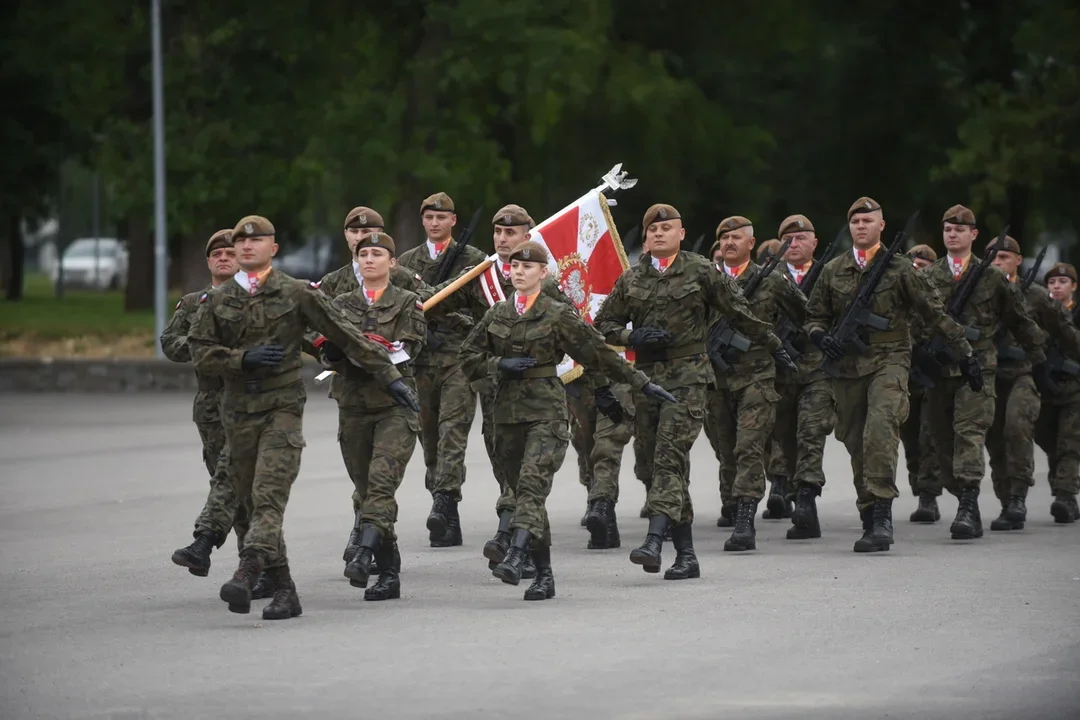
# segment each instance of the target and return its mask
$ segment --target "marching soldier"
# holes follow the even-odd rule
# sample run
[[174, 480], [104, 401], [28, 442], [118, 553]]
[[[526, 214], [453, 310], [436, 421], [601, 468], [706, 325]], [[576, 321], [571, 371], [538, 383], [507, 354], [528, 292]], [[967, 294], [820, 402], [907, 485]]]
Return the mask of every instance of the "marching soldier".
[[[394, 530], [397, 514], [395, 495], [413, 452], [420, 424], [415, 412], [399, 405], [374, 376], [350, 363], [340, 349], [328, 340], [320, 345], [324, 358], [341, 379], [336, 396], [339, 408], [339, 441], [345, 465], [354, 484], [353, 505], [363, 520], [357, 550], [347, 563], [345, 573], [355, 587], [366, 587], [373, 558], [378, 558], [379, 579], [364, 595], [366, 601], [400, 598], [400, 555]], [[395, 265], [395, 243], [390, 236], [374, 232], [359, 239], [354, 248], [361, 279], [359, 288], [334, 298], [334, 306], [369, 339], [384, 345], [409, 389], [415, 391], [410, 360], [420, 353], [427, 330], [419, 296], [390, 284], [391, 267]]]
[[[707, 392], [707, 410], [704, 422], [705, 432], [720, 463], [720, 492], [723, 503], [735, 503], [735, 522], [732, 534], [724, 546], [725, 551], [743, 551], [756, 549], [756, 534], [752, 522], [764, 493], [764, 452], [775, 422], [775, 407], [780, 398], [775, 388], [776, 363], [765, 347], [758, 345], [743, 353], [730, 348], [724, 358], [731, 368], [725, 373], [717, 372], [714, 388]], [[715, 248], [723, 259], [719, 269], [742, 288], [762, 268], [749, 258], [755, 242], [752, 222], [743, 216], [733, 216], [722, 221], [717, 228]], [[751, 300], [754, 315], [774, 328], [784, 315], [800, 325], [804, 319], [806, 301], [796, 286], [779, 274], [772, 273], [764, 280]], [[773, 517], [784, 517], [783, 508], [786, 502], [786, 489], [782, 486], [776, 489], [781, 501]]]
[[[1026, 519], [1026, 499], [1028, 488], [1034, 485], [1034, 433], [1041, 406], [1040, 393], [1049, 400], [1055, 394], [1056, 384], [1051, 376], [1049, 363], [1033, 366], [1024, 353], [1016, 347], [1011, 333], [1002, 330], [997, 337], [998, 367], [995, 379], [996, 408], [993, 422], [986, 436], [986, 447], [990, 457], [991, 475], [995, 494], [1002, 505], [1001, 515], [991, 522], [991, 531], [1006, 531], [1023, 529]], [[1073, 342], [1069, 347], [1070, 354], [1080, 354], [1080, 340], [1062, 308], [1054, 303], [1045, 289], [1033, 284], [1025, 289], [1021, 286], [1019, 272], [1023, 258], [1019, 244], [1012, 237], [1006, 236], [994, 259], [994, 265], [1004, 273], [1009, 281], [1021, 288], [1029, 314], [1049, 336]], [[989, 247], [996, 246], [996, 239]]]
[[[979, 378], [962, 376], [961, 367], [945, 362], [933, 389], [927, 393], [927, 410], [944, 486], [959, 499], [958, 511], [950, 530], [953, 539], [972, 539], [982, 537], [983, 533], [978, 497], [985, 469], [983, 450], [995, 413], [994, 375], [997, 369], [996, 333], [1000, 327], [1012, 334], [1032, 364], [1037, 366], [1045, 360], [1042, 345], [1045, 336], [1029, 315], [1017, 285], [1009, 283], [998, 268], [990, 266], [979, 280], [958, 321], [978, 332], [978, 339], [971, 342], [981, 372]], [[949, 303], [971, 265], [980, 261], [972, 255], [972, 246], [978, 234], [974, 213], [965, 207], [956, 204], [943, 215], [943, 234], [947, 255], [920, 272], [945, 303]]]
[[[1057, 523], [1071, 523], [1080, 520], [1080, 509], [1077, 504], [1077, 495], [1080, 490], [1080, 375], [1078, 371], [1080, 356], [1069, 353], [1069, 343], [1064, 337], [1051, 337], [1053, 379], [1059, 391], [1049, 397], [1043, 396], [1040, 415], [1036, 425], [1035, 440], [1048, 456], [1051, 488], [1055, 498], [1051, 506], [1051, 513]], [[1074, 266], [1066, 263], [1057, 263], [1046, 273], [1045, 281], [1052, 298], [1063, 307], [1071, 317], [1074, 327], [1080, 327], [1080, 308], [1076, 302], [1077, 272]]]
[[[942, 487], [938, 460], [927, 414], [924, 410], [927, 389], [917, 384], [912, 388], [909, 382], [909, 416], [901, 427], [901, 439], [904, 449], [910, 487], [914, 496], [918, 499], [918, 507], [909, 517], [911, 523], [933, 523], [941, 518], [937, 500]], [[928, 245], [920, 244], [912, 247], [907, 253], [917, 271], [930, 265], [938, 259], [936, 251]], [[913, 335], [919, 334], [913, 328]]]
[[[344, 234], [352, 259], [349, 263], [325, 275], [318, 284], [319, 288], [332, 298], [360, 289], [360, 263], [355, 258], [357, 245], [364, 238], [372, 234], [384, 231], [384, 220], [380, 214], [368, 207], [358, 206], [349, 211], [344, 222]], [[391, 263], [390, 282], [403, 290], [423, 293], [429, 289], [421, 280], [419, 276], [400, 267], [395, 263]], [[356, 554], [359, 549], [362, 519], [361, 500], [354, 495], [354, 522], [343, 555], [343, 562], [347, 564]], [[337, 400], [343, 390], [345, 379], [340, 373], [331, 377], [329, 396]], [[346, 452], [342, 447], [343, 458]], [[318, 334], [312, 333], [312, 338]]]
[[[791, 340], [802, 351], [798, 360], [799, 370], [795, 373], [781, 367], [777, 369], [777, 388], [781, 399], [776, 408], [776, 421], [773, 434], [773, 448], [779, 450], [784, 462], [773, 476], [773, 488], [768, 501], [770, 518], [791, 516], [793, 526], [786, 533], [787, 539], [814, 539], [821, 535], [816, 503], [826, 481], [823, 469], [824, 448], [834, 423], [833, 394], [829, 380], [819, 369], [823, 358], [819, 350], [807, 341], [801, 332]], [[782, 265], [787, 276], [795, 286], [799, 287], [815, 262], [814, 255], [818, 242], [814, 227], [805, 215], [792, 215], [782, 222], [778, 232], [781, 241], [792, 240]], [[795, 508], [788, 513], [787, 499], [794, 495]]]
[[[593, 394], [598, 415], [591, 458], [593, 470], [593, 482], [589, 492], [589, 510], [586, 516], [586, 526], [590, 534], [586, 549], [613, 549], [621, 547], [621, 539], [618, 527], [616, 507], [619, 497], [619, 480], [623, 450], [634, 437], [635, 414], [632, 388], [624, 382], [598, 386]], [[643, 474], [639, 466], [643, 464], [641, 455], [637, 457], [635, 471], [640, 478]]]
[[652, 465], [647, 502], [650, 513], [648, 534], [643, 545], [630, 553], [630, 560], [652, 574], [660, 571], [663, 540], [669, 529], [678, 554], [666, 577], [676, 579], [700, 575], [692, 539], [693, 511], [689, 493], [689, 450], [700, 431], [706, 408], [706, 387], [716, 381], [705, 343], [711, 317], [717, 313], [730, 319], [737, 330], [759, 346], [764, 346], [782, 361], [791, 362], [767, 324], [754, 316], [734, 281], [716, 269], [707, 259], [678, 251], [686, 232], [677, 209], [664, 203], [650, 206], [642, 221], [649, 248], [637, 265], [623, 272], [594, 320], [610, 345], [634, 348], [636, 366], [672, 390], [679, 403], [665, 405], [635, 392], [635, 439]]
[[[220, 378], [195, 372], [198, 389], [193, 406], [193, 416], [203, 445], [203, 459], [210, 476], [210, 490], [205, 504], [195, 523], [194, 542], [174, 552], [171, 559], [175, 564], [188, 568], [191, 574], [202, 577], [207, 576], [211, 565], [210, 556], [213, 549], [221, 547], [236, 523], [238, 545], [242, 549], [247, 520], [235, 499], [230, 481], [226, 473], [227, 464], [218, 465], [226, 444], [220, 413], [223, 384]], [[202, 296], [232, 278], [237, 271], [236, 253], [231, 241], [231, 229], [223, 229], [213, 234], [206, 245], [207, 262], [211, 275], [211, 285], [201, 291], [190, 293], [182, 297], [160, 339], [164, 355], [174, 362], [187, 363], [192, 361], [188, 340], [188, 333]]]
[[529, 241], [518, 246], [510, 255], [515, 295], [494, 305], [470, 333], [459, 354], [467, 375], [475, 381], [496, 376], [495, 402], [496, 448], [518, 503], [511, 525], [512, 539], [508, 553], [492, 572], [505, 583], [518, 585], [525, 554], [531, 554], [538, 574], [524, 596], [525, 600], [545, 600], [556, 595], [550, 555], [551, 536], [545, 504], [554, 476], [563, 461], [569, 440], [568, 416], [564, 385], [558, 380], [556, 366], [566, 353], [582, 364], [628, 384], [657, 401], [672, 402], [676, 399], [606, 346], [597, 332], [580, 318], [574, 309], [540, 291], [547, 276], [549, 256], [541, 244]]
[[292, 484], [298, 472], [303, 440], [300, 422], [306, 395], [299, 373], [305, 329], [310, 327], [320, 332], [382, 383], [397, 403], [418, 409], [416, 400], [383, 348], [359, 334], [316, 286], [273, 271], [270, 262], [277, 250], [274, 226], [264, 217], [248, 216], [241, 219], [231, 234], [241, 270], [231, 280], [204, 296], [188, 337], [192, 357], [198, 372], [224, 378], [222, 417], [229, 449], [228, 470], [238, 500], [249, 513], [250, 524], [234, 577], [222, 586], [220, 595], [232, 612], [249, 613], [253, 586], [260, 572], [266, 570], [276, 591], [263, 612], [264, 619], [286, 619], [301, 614], [299, 599], [290, 573], [281, 526]]
[[898, 495], [895, 479], [900, 426], [908, 414], [908, 379], [911, 349], [910, 323], [913, 312], [921, 316], [926, 325], [941, 332], [956, 355], [963, 358], [964, 375], [981, 380], [979, 365], [963, 335], [963, 329], [945, 313], [939, 297], [906, 259], [888, 255], [877, 260], [888, 263], [882, 279], [873, 292], [871, 312], [889, 318], [889, 330], [867, 333], [862, 339], [870, 347], [865, 354], [855, 354], [829, 332], [842, 317], [857, 294], [861, 278], [872, 265], [878, 252], [886, 252], [880, 238], [885, 225], [880, 204], [865, 196], [851, 205], [847, 214], [853, 245], [851, 252], [835, 258], [826, 265], [810, 296], [805, 329], [813, 344], [826, 356], [839, 362], [839, 377], [832, 382], [836, 412], [836, 435], [849, 451], [858, 499], [857, 504], [863, 524], [863, 536], [853, 545], [856, 552], [888, 551], [893, 541], [892, 502]]
[[[420, 415], [421, 439], [426, 470], [425, 485], [432, 495], [433, 503], [427, 522], [431, 547], [460, 546], [462, 539], [457, 505], [465, 478], [465, 454], [469, 432], [476, 410], [476, 397], [460, 368], [457, 356], [461, 343], [472, 327], [472, 320], [463, 313], [440, 313], [429, 318], [427, 345], [415, 362], [416, 384], [422, 402]], [[419, 275], [426, 284], [434, 285], [446, 253], [457, 247], [450, 233], [456, 223], [455, 204], [446, 193], [438, 192], [422, 201], [420, 212], [427, 237], [424, 244], [402, 253], [398, 260], [401, 266]], [[468, 246], [458, 257], [446, 277], [456, 277], [467, 267], [477, 265], [485, 260], [484, 253]]]

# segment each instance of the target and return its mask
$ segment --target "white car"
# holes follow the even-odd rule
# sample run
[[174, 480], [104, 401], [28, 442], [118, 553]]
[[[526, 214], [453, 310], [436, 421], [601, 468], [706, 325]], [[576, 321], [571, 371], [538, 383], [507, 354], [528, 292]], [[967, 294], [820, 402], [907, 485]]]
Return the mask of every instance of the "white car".
[[[82, 287], [101, 290], [122, 288], [126, 286], [128, 271], [128, 253], [124, 243], [115, 238], [80, 238], [73, 241], [65, 250], [62, 257], [63, 271], [63, 282], [65, 287]], [[54, 286], [59, 280], [59, 267], [54, 267], [50, 274]]]

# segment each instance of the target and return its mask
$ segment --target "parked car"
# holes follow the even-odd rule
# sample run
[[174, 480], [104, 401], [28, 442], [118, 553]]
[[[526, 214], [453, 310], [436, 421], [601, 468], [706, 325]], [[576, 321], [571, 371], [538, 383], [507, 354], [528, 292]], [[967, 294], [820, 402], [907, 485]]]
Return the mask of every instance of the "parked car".
[[282, 253], [273, 259], [272, 263], [274, 267], [295, 278], [312, 281], [318, 281], [328, 272], [333, 269], [333, 241], [329, 236], [312, 237], [302, 246], [286, 253]]
[[[115, 238], [79, 238], [70, 243], [62, 254], [63, 282], [65, 287], [80, 287], [101, 290], [122, 288], [126, 286], [129, 263], [129, 257], [125, 243]], [[50, 271], [51, 278], [54, 285], [60, 281], [59, 265]]]

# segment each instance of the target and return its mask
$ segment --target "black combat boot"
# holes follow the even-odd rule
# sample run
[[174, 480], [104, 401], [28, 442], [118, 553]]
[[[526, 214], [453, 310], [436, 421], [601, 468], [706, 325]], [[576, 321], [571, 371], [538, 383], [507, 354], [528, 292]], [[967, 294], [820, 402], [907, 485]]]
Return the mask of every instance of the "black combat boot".
[[276, 588], [271, 601], [263, 609], [262, 616], [264, 620], [281, 620], [296, 617], [302, 614], [302, 610], [297, 592], [287, 564], [280, 567], [267, 570], [267, 574], [273, 576], [271, 580]]
[[260, 573], [256, 582], [252, 590], [252, 599], [264, 599], [271, 598], [274, 594], [276, 587], [272, 572], [265, 570]]
[[1080, 510], [1078, 510], [1076, 496], [1070, 493], [1056, 492], [1054, 500], [1050, 508], [1051, 515], [1053, 516], [1055, 523], [1062, 524], [1068, 524], [1076, 522], [1080, 517]]
[[672, 527], [672, 541], [677, 553], [674, 563], [664, 574], [664, 580], [678, 580], [700, 578], [700, 567], [693, 547], [692, 526], [689, 522]]
[[735, 511], [738, 504], [733, 500], [730, 500], [720, 505], [720, 516], [716, 520], [716, 527], [735, 527]]
[[493, 575], [505, 583], [513, 585], [518, 585], [522, 576], [522, 567], [525, 561], [526, 557], [530, 555], [530, 548], [531, 534], [526, 530], [519, 528], [513, 531], [510, 546], [504, 559], [492, 571]]
[[917, 523], [934, 523], [940, 519], [940, 512], [936, 497], [930, 494], [923, 493], [919, 495], [918, 507], [910, 516], [910, 522]]
[[880, 499], [875, 501], [872, 510], [872, 518], [871, 537], [874, 543], [882, 550], [888, 551], [893, 543], [892, 499]]
[[605, 498], [600, 498], [592, 502], [590, 509], [586, 516], [586, 526], [590, 534], [586, 549], [606, 549], [610, 547], [608, 543], [608, 529], [610, 524], [609, 515], [613, 515], [613, 505], [611, 501]]
[[362, 511], [356, 510], [354, 516], [354, 524], [349, 536], [346, 547], [343, 553], [343, 562], [348, 563], [354, 556], [358, 550], [360, 541], [362, 518]]
[[759, 501], [748, 498], [738, 498], [736, 502], [736, 513], [733, 532], [724, 545], [724, 551], [747, 551], [756, 549], [756, 539], [755, 518]]
[[647, 519], [649, 516], [649, 512], [648, 508], [647, 503], [642, 506], [639, 512], [639, 518], [643, 519]]
[[528, 589], [524, 592], [524, 601], [534, 601], [550, 599], [555, 597], [555, 586], [551, 563], [550, 545], [541, 547], [533, 547], [530, 554], [536, 569], [535, 579]]
[[607, 518], [607, 547], [611, 549], [621, 548], [621, 538], [617, 521], [616, 505], [613, 501], [608, 509]]
[[395, 541], [383, 540], [375, 554], [380, 570], [377, 582], [370, 588], [366, 589], [364, 596], [364, 601], [380, 601], [400, 598], [400, 554]]
[[483, 556], [489, 560], [489, 569], [494, 570], [495, 566], [503, 560], [509, 548], [510, 540], [510, 526], [514, 513], [510, 510], [504, 510], [499, 513], [499, 521], [498, 528], [493, 538], [486, 542], [483, 549]]
[[590, 512], [591, 507], [591, 503], [587, 499], [585, 512], [581, 518], [580, 523], [580, 527], [587, 527], [587, 519]]
[[219, 539], [213, 532], [203, 531], [195, 535], [193, 543], [186, 547], [176, 550], [172, 556], [172, 562], [180, 566], [188, 568], [191, 574], [200, 577], [207, 577], [211, 564], [210, 555], [215, 546], [220, 547]]
[[433, 496], [433, 505], [427, 521], [429, 532], [430, 547], [450, 547], [462, 545], [462, 537], [458, 513], [457, 502], [447, 493], [436, 492]]
[[1024, 529], [1026, 521], [1026, 510], [1025, 497], [1015, 494], [1010, 496], [1008, 502], [1003, 505], [1001, 513], [998, 517], [991, 522], [990, 527], [991, 531], [1005, 531], [1020, 530]]
[[959, 497], [958, 510], [950, 529], [952, 539], [963, 540], [974, 539], [982, 536], [981, 517], [978, 504], [979, 488], [966, 487], [962, 489]]
[[787, 496], [788, 480], [787, 475], [772, 475], [770, 491], [766, 505], [766, 511], [762, 513], [764, 519], [784, 519], [792, 517], [792, 506]]
[[355, 587], [366, 588], [370, 573], [374, 553], [382, 541], [382, 534], [373, 524], [363, 523], [362, 527], [360, 548], [354, 557], [345, 568], [344, 575], [350, 579], [350, 584]]
[[662, 559], [661, 555], [664, 537], [670, 529], [670, 520], [665, 515], [654, 515], [649, 518], [649, 527], [643, 545], [630, 552], [630, 559], [632, 563], [641, 565], [644, 571], [650, 573], [660, 573]]
[[521, 579], [534, 579], [537, 575], [537, 568], [535, 564], [531, 553], [525, 553], [521, 566]]
[[859, 517], [862, 521], [862, 537], [855, 541], [855, 552], [860, 553], [876, 552], [882, 549], [874, 540], [874, 506], [871, 505], [859, 511]]
[[232, 578], [221, 587], [219, 597], [229, 604], [229, 610], [236, 613], [249, 614], [252, 596], [252, 589], [262, 569], [262, 563], [259, 557], [253, 552], [246, 550], [241, 555], [238, 567]]
[[651, 489], [651, 481], [642, 481], [646, 491], [646, 499], [639, 513], [639, 518], [643, 519], [647, 519], [651, 516], [648, 507], [648, 494]]
[[816, 505], [816, 498], [821, 490], [817, 486], [806, 484], [800, 484], [797, 491], [795, 504], [792, 514], [793, 527], [788, 530], [786, 535], [787, 539], [814, 539], [822, 537]]

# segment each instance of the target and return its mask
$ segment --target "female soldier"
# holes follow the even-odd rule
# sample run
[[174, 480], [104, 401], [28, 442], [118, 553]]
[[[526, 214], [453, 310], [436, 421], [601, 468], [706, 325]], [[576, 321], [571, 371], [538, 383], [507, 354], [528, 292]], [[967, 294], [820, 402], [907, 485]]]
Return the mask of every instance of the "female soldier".
[[[348, 473], [354, 484], [353, 507], [362, 517], [359, 548], [346, 565], [345, 574], [355, 587], [366, 587], [373, 557], [380, 572], [376, 584], [365, 591], [364, 600], [383, 600], [400, 598], [400, 559], [394, 529], [398, 509], [395, 496], [414, 448], [419, 427], [416, 413], [398, 406], [373, 377], [348, 361], [332, 343], [321, 342], [324, 361], [344, 378], [336, 397], [339, 407], [339, 443]], [[360, 287], [335, 298], [334, 304], [366, 337], [384, 346], [407, 384], [415, 392], [411, 360], [420, 351], [427, 329], [418, 295], [390, 284], [390, 272], [396, 264], [394, 239], [380, 232], [361, 237], [354, 249]]]
[[625, 382], [649, 396], [674, 403], [674, 397], [655, 384], [606, 345], [601, 336], [568, 306], [540, 292], [548, 273], [548, 253], [542, 244], [527, 240], [509, 254], [514, 296], [495, 304], [476, 325], [458, 353], [466, 376], [473, 382], [493, 376], [496, 382], [494, 415], [496, 451], [518, 503], [511, 526], [513, 534], [507, 556], [491, 572], [505, 583], [516, 585], [520, 582], [522, 562], [530, 551], [538, 573], [523, 597], [527, 600], [543, 600], [556, 595], [550, 559], [550, 529], [545, 504], [555, 472], [561, 467], [570, 437], [565, 391], [555, 368], [566, 353], [588, 369], [598, 371], [617, 382]]

